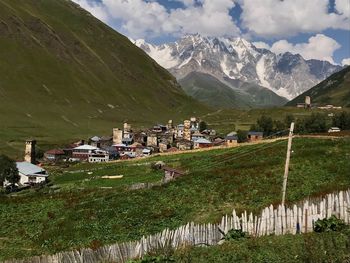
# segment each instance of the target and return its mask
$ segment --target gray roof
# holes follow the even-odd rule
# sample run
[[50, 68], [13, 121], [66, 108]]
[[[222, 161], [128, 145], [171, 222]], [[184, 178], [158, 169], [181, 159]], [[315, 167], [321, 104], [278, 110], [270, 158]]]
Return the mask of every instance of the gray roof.
[[19, 173], [26, 175], [41, 174], [46, 172], [45, 169], [42, 168], [36, 165], [32, 164], [28, 162], [18, 162], [16, 163]]
[[248, 134], [249, 135], [263, 136], [263, 132], [251, 131], [249, 131]]
[[97, 136], [93, 136], [95, 137], [90, 138], [91, 141], [98, 142], [102, 139], [101, 138]]
[[198, 139], [194, 141], [195, 143], [204, 144], [211, 144], [212, 142], [204, 138], [199, 138], [201, 139]]

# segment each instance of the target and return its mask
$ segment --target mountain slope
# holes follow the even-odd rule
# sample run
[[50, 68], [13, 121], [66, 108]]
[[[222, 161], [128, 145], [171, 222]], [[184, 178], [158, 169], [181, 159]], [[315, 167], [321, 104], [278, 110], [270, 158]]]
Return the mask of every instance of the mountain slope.
[[247, 40], [240, 38], [220, 38], [204, 37], [197, 34], [185, 36], [175, 42], [157, 46], [147, 43], [143, 40], [132, 41], [138, 46], [144, 50], [161, 65], [169, 70], [177, 79], [181, 79], [185, 77], [193, 71], [200, 72], [212, 75], [221, 81], [225, 78], [256, 84], [270, 89], [277, 94], [288, 99], [292, 99], [318, 83], [333, 73], [340, 70], [340, 66], [333, 65], [326, 61], [310, 60], [305, 60], [299, 55], [294, 55], [288, 52], [283, 54], [277, 55], [266, 49], [259, 49]]
[[109, 133], [111, 128], [126, 120], [135, 123], [147, 125], [155, 121], [164, 121], [169, 118], [175, 119], [206, 109], [185, 94], [174, 77], [131, 43], [127, 38], [119, 34], [95, 18], [77, 5], [67, 0], [0, 0], [0, 136], [6, 143], [1, 142], [0, 152], [6, 147], [18, 147], [11, 141], [33, 136], [42, 141], [67, 139], [98, 132]]
[[225, 84], [211, 75], [198, 72], [191, 72], [184, 78], [179, 81], [180, 84], [187, 94], [200, 101], [210, 106], [217, 108], [249, 108], [279, 106], [283, 105], [287, 100], [279, 96], [267, 89], [253, 84], [243, 83], [239, 81], [233, 81], [229, 79], [225, 79]]
[[310, 96], [312, 103], [323, 104], [332, 104], [337, 106], [350, 107], [350, 65], [348, 67], [332, 75], [328, 78], [317, 85], [286, 104], [288, 106], [294, 106], [298, 103], [303, 103], [305, 99], [305, 96]]

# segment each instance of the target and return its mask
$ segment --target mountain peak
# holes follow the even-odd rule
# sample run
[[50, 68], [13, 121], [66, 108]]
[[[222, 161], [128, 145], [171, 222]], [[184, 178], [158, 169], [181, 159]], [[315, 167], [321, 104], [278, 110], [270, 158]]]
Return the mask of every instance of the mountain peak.
[[179, 80], [185, 77], [192, 72], [201, 72], [212, 75], [221, 80], [227, 77], [231, 79], [252, 83], [263, 86], [270, 89], [281, 96], [291, 99], [320, 82], [331, 74], [341, 69], [341, 67], [328, 64], [323, 64], [319, 61], [306, 61], [301, 55], [288, 52], [277, 55], [266, 49], [258, 49], [249, 41], [241, 37], [209, 37], [198, 34], [192, 34], [184, 36], [177, 41], [163, 45], [150, 47], [141, 42], [135, 44], [144, 50], [155, 60], [170, 71]]

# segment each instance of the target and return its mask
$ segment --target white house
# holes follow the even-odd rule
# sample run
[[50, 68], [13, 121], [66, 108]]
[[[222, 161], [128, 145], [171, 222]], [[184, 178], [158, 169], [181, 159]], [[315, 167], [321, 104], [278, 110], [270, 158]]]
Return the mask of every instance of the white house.
[[[20, 176], [20, 180], [18, 184], [23, 186], [28, 185], [43, 183], [47, 181], [48, 175], [45, 169], [42, 168], [36, 165], [32, 164], [28, 162], [17, 162], [16, 165]], [[5, 186], [9, 185], [10, 184], [6, 181], [5, 180], [4, 185]]]

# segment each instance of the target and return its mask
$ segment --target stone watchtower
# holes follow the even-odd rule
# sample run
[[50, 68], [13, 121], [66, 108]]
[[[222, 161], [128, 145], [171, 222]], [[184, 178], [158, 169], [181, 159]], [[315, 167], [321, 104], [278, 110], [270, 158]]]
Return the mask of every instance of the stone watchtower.
[[35, 151], [36, 141], [34, 140], [28, 140], [26, 141], [25, 150], [25, 154], [24, 158], [25, 162], [28, 162], [34, 164], [36, 163], [35, 156]]
[[124, 134], [123, 130], [117, 129], [119, 128], [114, 128], [113, 131], [113, 144], [120, 144], [122, 143], [123, 135]]
[[185, 120], [184, 123], [184, 129], [183, 138], [190, 141], [191, 139], [191, 121], [189, 120]]

